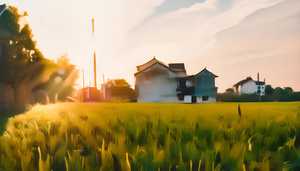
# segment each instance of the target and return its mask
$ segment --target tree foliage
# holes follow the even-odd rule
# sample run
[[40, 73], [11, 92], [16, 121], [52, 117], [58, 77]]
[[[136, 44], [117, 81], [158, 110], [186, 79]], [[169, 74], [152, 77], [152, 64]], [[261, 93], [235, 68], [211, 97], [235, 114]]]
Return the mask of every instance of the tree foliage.
[[274, 91], [274, 90], [271, 85], [266, 85], [265, 88], [265, 94], [268, 95], [272, 95]]
[[136, 101], [136, 96], [135, 91], [131, 88], [129, 83], [124, 79], [109, 79], [107, 83], [105, 83], [110, 85], [111, 96], [112, 96], [121, 100], [125, 100]]
[[226, 93], [234, 93], [234, 89], [232, 88], [228, 88], [227, 90], [226, 88]]
[[[9, 32], [10, 45], [9, 45], [12, 50], [10, 53], [9, 58], [1, 59], [0, 64], [0, 76], [3, 76], [0, 80], [11, 83], [15, 90], [15, 105], [22, 107], [34, 103], [33, 91], [34, 91], [40, 88], [48, 92], [49, 97], [59, 94], [59, 100], [64, 100], [67, 96], [71, 94], [73, 85], [74, 85], [77, 78], [75, 67], [69, 63], [69, 59], [67, 59], [67, 55], [61, 56], [55, 64], [55, 62], [45, 58], [43, 54], [36, 46], [37, 42], [33, 38], [33, 34], [28, 22], [21, 26], [20, 21], [27, 15], [26, 11], [22, 16], [16, 7], [9, 6], [0, 18], [0, 28]], [[58, 76], [60, 76], [60, 82], [55, 84], [53, 83]], [[60, 75], [59, 71], [64, 71], [64, 73]]]
[[108, 79], [107, 84], [112, 84], [116, 86], [129, 86], [130, 88], [130, 84], [124, 79]]

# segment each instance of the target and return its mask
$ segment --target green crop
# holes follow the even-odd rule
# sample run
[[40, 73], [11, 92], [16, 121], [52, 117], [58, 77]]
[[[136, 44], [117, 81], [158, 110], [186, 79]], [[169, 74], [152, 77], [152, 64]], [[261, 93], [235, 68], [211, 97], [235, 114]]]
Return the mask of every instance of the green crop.
[[65, 170], [69, 171], [84, 170], [199, 170], [294, 170], [300, 169], [300, 115], [299, 110], [300, 102], [282, 103], [278, 102], [270, 103], [225, 103], [203, 104], [149, 104], [127, 103], [65, 103], [42, 106], [38, 104], [29, 111], [9, 119], [6, 126], [6, 130], [0, 138], [0, 170]]

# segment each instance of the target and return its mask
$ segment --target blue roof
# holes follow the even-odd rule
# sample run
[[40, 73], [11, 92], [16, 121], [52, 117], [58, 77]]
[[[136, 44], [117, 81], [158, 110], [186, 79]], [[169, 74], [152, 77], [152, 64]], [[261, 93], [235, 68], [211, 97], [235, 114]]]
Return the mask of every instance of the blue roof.
[[265, 85], [265, 82], [257, 81], [255, 81], [256, 85]]

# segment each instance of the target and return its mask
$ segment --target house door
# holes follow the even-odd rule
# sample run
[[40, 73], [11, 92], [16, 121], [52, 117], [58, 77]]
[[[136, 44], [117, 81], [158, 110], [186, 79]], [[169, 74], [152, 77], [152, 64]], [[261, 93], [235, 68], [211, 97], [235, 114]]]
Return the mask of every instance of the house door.
[[192, 96], [192, 103], [197, 103], [197, 96]]

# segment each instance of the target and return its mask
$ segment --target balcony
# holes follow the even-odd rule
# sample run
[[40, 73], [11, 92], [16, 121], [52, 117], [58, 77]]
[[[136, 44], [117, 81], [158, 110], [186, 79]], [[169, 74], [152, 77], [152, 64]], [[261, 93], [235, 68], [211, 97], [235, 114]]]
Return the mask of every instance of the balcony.
[[176, 89], [177, 95], [193, 95], [195, 92], [195, 87], [180, 87], [182, 88], [178, 88]]

